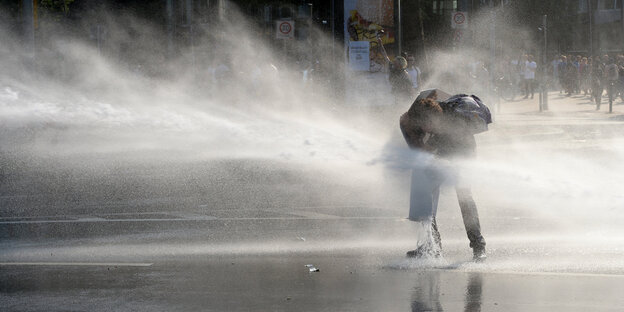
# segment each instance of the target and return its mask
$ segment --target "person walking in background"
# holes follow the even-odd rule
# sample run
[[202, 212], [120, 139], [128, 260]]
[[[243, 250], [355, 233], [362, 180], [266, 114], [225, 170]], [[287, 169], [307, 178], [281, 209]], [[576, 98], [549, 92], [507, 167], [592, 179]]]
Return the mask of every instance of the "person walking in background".
[[412, 102], [415, 96], [415, 94], [410, 76], [406, 70], [407, 66], [407, 61], [404, 57], [400, 56], [395, 57], [393, 61], [391, 61], [386, 52], [381, 39], [378, 34], [377, 40], [385, 61], [389, 65], [388, 74], [388, 80], [391, 86], [391, 91], [395, 98], [395, 104], [398, 105]]
[[599, 56], [595, 56], [592, 60], [590, 75], [591, 95], [596, 105], [596, 110], [600, 109], [602, 95], [604, 87], [603, 86], [603, 81], [604, 73], [602, 64]]
[[565, 88], [566, 96], [570, 96], [574, 93], [576, 82], [578, 78], [578, 70], [577, 68], [571, 60], [570, 62], [571, 56], [567, 58], [568, 60], [566, 64], [565, 75]]
[[525, 63], [524, 70], [525, 99], [529, 97], [529, 93], [532, 100], [534, 97], [534, 90], [535, 74], [537, 67], [537, 65], [534, 59], [533, 55], [528, 55]]
[[574, 63], [575, 66], [577, 71], [577, 74], [574, 86], [574, 91], [576, 94], [580, 94], [581, 88], [581, 80], [582, 80], [581, 76], [581, 72], [582, 56], [578, 55], [577, 54], [575, 62]]
[[419, 91], [422, 86], [422, 81], [421, 83], [422, 77], [422, 73], [420, 69], [416, 64], [415, 59], [413, 56], [408, 56], [407, 60], [408, 62], [407, 71], [410, 76], [414, 92], [414, 94], [418, 94]]
[[608, 59], [608, 63], [605, 67], [605, 75], [607, 91], [609, 101], [610, 113], [611, 111], [613, 102], [616, 96], [617, 89], [619, 82], [619, 68], [613, 56]]
[[576, 92], [576, 86], [578, 78], [578, 64], [573, 56], [569, 54], [567, 57], [566, 80], [567, 82], [566, 92], [568, 96], [570, 96]]
[[561, 62], [560, 57], [559, 55], [555, 55], [552, 60], [550, 64], [550, 66], [548, 72], [550, 81], [551, 79], [552, 86], [555, 90], [559, 89], [560, 91], [560, 85], [559, 72], [558, 74], [559, 68], [559, 63]]
[[567, 77], [566, 73], [567, 67], [567, 57], [563, 55], [560, 56], [560, 61], [557, 66], [558, 66], [558, 75], [560, 91], [560, 94], [566, 91], [567, 90], [566, 83], [566, 77]]
[[589, 93], [589, 78], [590, 68], [588, 63], [588, 59], [587, 57], [583, 57], [579, 66], [580, 88], [581, 91], [587, 96]]
[[234, 70], [232, 65], [232, 61], [231, 57], [226, 55], [221, 57], [213, 71], [214, 79], [216, 83], [217, 89], [221, 91], [231, 85], [234, 78]]
[[618, 55], [617, 59], [617, 63], [619, 70], [619, 77], [618, 92], [623, 102], [624, 100], [624, 55]]
[[528, 61], [528, 55], [524, 54], [523, 54], [520, 59], [517, 65], [518, 85], [519, 83], [520, 89], [526, 100], [527, 96], [526, 89], [527, 91], [525, 78], [526, 72], [526, 65]]

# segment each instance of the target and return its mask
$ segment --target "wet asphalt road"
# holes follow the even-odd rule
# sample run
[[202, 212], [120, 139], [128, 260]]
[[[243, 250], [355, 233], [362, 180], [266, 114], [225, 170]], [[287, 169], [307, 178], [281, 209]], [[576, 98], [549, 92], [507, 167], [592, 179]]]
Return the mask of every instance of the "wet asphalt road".
[[[103, 158], [97, 155], [76, 155], [63, 159], [49, 155], [25, 155], [4, 145], [0, 178], [0, 302], [3, 311], [450, 311], [623, 311], [624, 271], [621, 233], [602, 229], [600, 233], [571, 231], [561, 224], [514, 208], [481, 210], [482, 224], [488, 241], [489, 259], [485, 264], [472, 264], [458, 212], [441, 212], [440, 219], [445, 251], [444, 261], [419, 261], [404, 259], [404, 252], [414, 246], [419, 236], [418, 229], [404, 219], [408, 191], [336, 178], [340, 173], [267, 160], [238, 159], [179, 162], [173, 154], [164, 161], [127, 154]], [[608, 149], [597, 154], [594, 142], [622, 139], [621, 115], [588, 116], [584, 106], [583, 111], [556, 116], [521, 111], [500, 117], [498, 132], [548, 149], [569, 150], [597, 161], [612, 159], [617, 154]], [[500, 136], [480, 138], [483, 154], [506, 147]], [[480, 200], [480, 207], [495, 206], [492, 202]], [[452, 194], [442, 198], [441, 204], [452, 202]], [[308, 264], [316, 266], [319, 272], [309, 272]]]
[[[363, 254], [290, 254], [286, 255], [254, 257], [247, 256], [213, 257], [144, 263], [73, 265], [26, 265], [0, 266], [0, 297], [4, 311], [334, 311], [620, 311], [624, 303], [621, 294], [624, 290], [624, 279], [620, 276], [599, 275], [533, 274], [469, 272], [450, 269], [402, 268], [383, 265], [388, 256], [372, 259]], [[310, 273], [306, 264], [314, 264], [321, 271]]]

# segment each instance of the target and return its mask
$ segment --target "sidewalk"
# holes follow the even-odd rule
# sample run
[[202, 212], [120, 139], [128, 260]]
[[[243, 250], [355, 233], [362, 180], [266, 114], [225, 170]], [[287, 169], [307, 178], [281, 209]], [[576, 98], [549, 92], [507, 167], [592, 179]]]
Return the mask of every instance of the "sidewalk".
[[603, 97], [600, 110], [596, 111], [596, 106], [590, 97], [581, 94], [568, 97], [556, 91], [553, 91], [548, 93], [548, 109], [540, 112], [539, 105], [539, 94], [535, 93], [534, 99], [524, 99], [520, 96], [516, 99], [512, 101], [506, 101], [501, 99], [499, 103], [494, 102], [489, 105], [498, 117], [505, 119], [511, 115], [536, 115], [560, 117], [567, 117], [597, 119], [616, 121], [624, 121], [624, 104], [620, 98], [616, 99], [613, 104], [613, 112], [609, 114], [609, 107], [608, 98], [605, 93]]

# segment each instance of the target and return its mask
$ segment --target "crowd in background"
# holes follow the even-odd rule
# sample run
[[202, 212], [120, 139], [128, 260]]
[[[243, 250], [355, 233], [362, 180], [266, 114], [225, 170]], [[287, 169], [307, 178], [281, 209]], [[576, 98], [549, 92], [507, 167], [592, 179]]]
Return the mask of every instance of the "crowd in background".
[[579, 55], [562, 55], [554, 58], [551, 62], [549, 68], [549, 76], [552, 77], [555, 84], [555, 88], [559, 89], [560, 93], [570, 96], [574, 94], [582, 94], [591, 97], [596, 103], [596, 109], [600, 108], [601, 100], [603, 93], [606, 92], [611, 104], [618, 96], [624, 98], [624, 55], [606, 54], [602, 56], [597, 55], [595, 56], [586, 57]]
[[515, 59], [508, 57], [499, 65], [498, 72], [495, 78], [506, 77], [513, 85], [517, 85], [524, 98], [533, 97], [534, 90], [537, 84], [536, 73], [541, 73], [540, 83], [548, 90], [558, 90], [562, 95], [569, 96], [582, 94], [590, 97], [596, 101], [598, 110], [603, 93], [606, 92], [611, 102], [619, 96], [624, 99], [624, 55], [583, 56], [579, 55], [556, 55], [546, 66], [545, 71], [540, 70], [532, 55], [525, 55]]
[[[477, 94], [489, 94], [501, 87], [500, 81], [513, 90], [514, 96], [520, 96], [525, 99], [533, 99], [535, 94], [545, 88], [550, 91], [557, 91], [564, 96], [581, 95], [591, 97], [599, 110], [602, 97], [606, 95], [611, 103], [620, 96], [624, 102], [624, 55], [583, 56], [579, 55], [556, 55], [546, 65], [538, 64], [532, 54], [520, 54], [516, 57], [505, 56], [493, 66], [485, 60], [475, 60], [465, 63], [466, 68], [461, 68], [462, 75], [453, 74], [445, 87], [461, 87], [459, 91]], [[228, 88], [234, 77], [243, 78], [249, 82], [251, 89], [259, 92], [266, 87], [263, 82], [270, 83], [281, 74], [275, 64], [260, 64], [249, 62], [237, 68], [228, 58], [215, 60], [208, 69], [208, 79], [218, 89]], [[426, 83], [424, 74], [417, 64], [416, 58], [412, 54], [404, 53], [388, 64], [388, 80], [394, 94], [404, 93], [410, 97], [417, 95]], [[297, 62], [300, 81], [304, 86], [314, 82], [315, 87], [319, 83], [325, 86], [332, 84], [323, 70], [319, 60], [304, 60]], [[441, 80], [445, 81], [443, 73]]]

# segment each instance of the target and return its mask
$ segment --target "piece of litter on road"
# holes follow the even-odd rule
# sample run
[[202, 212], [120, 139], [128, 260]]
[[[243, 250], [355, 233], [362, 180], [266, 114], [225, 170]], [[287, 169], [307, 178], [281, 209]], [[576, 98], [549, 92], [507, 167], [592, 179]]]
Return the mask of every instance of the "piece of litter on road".
[[309, 267], [309, 272], [317, 272], [321, 271], [312, 264], [307, 264], [305, 265], [308, 269]]
[[299, 236], [296, 238], [302, 241], [306, 241], [307, 240], [303, 237], [299, 237]]

